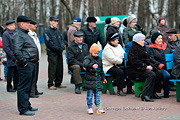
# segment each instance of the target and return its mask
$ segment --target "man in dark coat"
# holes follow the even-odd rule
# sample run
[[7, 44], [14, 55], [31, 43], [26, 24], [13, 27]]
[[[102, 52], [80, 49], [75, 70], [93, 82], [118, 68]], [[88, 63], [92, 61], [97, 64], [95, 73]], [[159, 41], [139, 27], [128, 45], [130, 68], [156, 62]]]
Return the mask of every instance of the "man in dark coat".
[[87, 22], [88, 22], [86, 26], [84, 26], [80, 29], [84, 32], [84, 41], [88, 46], [89, 49], [93, 43], [97, 43], [99, 41], [104, 49], [104, 46], [105, 48], [106, 43], [102, 34], [100, 31], [100, 29], [96, 27], [96, 21], [97, 21], [95, 17], [89, 17], [87, 18]]
[[180, 39], [177, 35], [177, 30], [175, 29], [171, 29], [166, 32], [168, 35], [168, 42], [171, 48], [171, 49], [175, 49], [176, 48], [179, 43], [180, 45]]
[[[7, 58], [7, 65], [8, 69], [7, 76], [7, 91], [10, 92], [15, 92], [17, 90], [18, 74], [16, 63], [16, 58], [14, 56], [12, 48], [12, 41], [13, 33], [15, 29], [15, 21], [13, 20], [8, 20], [6, 23], [6, 30], [3, 34], [2, 40], [3, 44], [3, 50], [5, 51]], [[12, 87], [11, 83], [12, 81], [13, 79], [13, 83], [14, 87]]]
[[[58, 23], [59, 19], [58, 16], [51, 16], [49, 20], [50, 20], [50, 27], [47, 28], [44, 33], [45, 42], [47, 50], [48, 60], [48, 79], [49, 77], [48, 84], [48, 89], [51, 90], [56, 90], [56, 88], [66, 88], [66, 86], [62, 86], [61, 84], [63, 80], [63, 60], [62, 53], [65, 48], [64, 41], [62, 36], [60, 32], [57, 28]], [[54, 84], [54, 80], [55, 82], [55, 87]]]
[[32, 108], [31, 105], [30, 101], [29, 101], [32, 84], [35, 74], [35, 63], [38, 62], [39, 58], [38, 49], [33, 40], [28, 34], [29, 30], [30, 24], [31, 19], [25, 16], [18, 16], [17, 19], [18, 30], [14, 33], [12, 41], [13, 52], [17, 62], [18, 76], [17, 97], [18, 107], [20, 114], [21, 115], [34, 115], [35, 113], [31, 111], [36, 111], [39, 109], [37, 108]]
[[67, 49], [68, 45], [68, 31], [71, 26], [72, 26], [73, 22], [69, 21], [71, 22], [68, 22], [68, 28], [64, 31], [62, 35], [64, 39], [64, 43], [66, 46]]
[[83, 67], [83, 63], [84, 57], [88, 55], [89, 53], [88, 45], [87, 44], [82, 42], [83, 40], [83, 32], [81, 31], [76, 31], [74, 34], [74, 38], [75, 40], [68, 46], [67, 51], [68, 65], [69, 69], [73, 72], [73, 76], [75, 85], [75, 93], [77, 94], [81, 94], [80, 87], [82, 83], [82, 79], [80, 73], [82, 71], [86, 69]]

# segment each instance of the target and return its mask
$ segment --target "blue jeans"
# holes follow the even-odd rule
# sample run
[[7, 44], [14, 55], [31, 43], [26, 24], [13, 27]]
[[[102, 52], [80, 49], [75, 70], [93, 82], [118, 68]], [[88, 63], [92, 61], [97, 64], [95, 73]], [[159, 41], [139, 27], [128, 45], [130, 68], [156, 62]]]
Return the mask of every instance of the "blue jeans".
[[169, 81], [170, 77], [171, 77], [169, 73], [167, 72], [169, 71], [163, 70], [162, 69], [163, 79], [163, 85], [164, 93], [165, 97], [167, 95], [169, 95], [169, 88], [170, 90]]
[[92, 90], [91, 89], [87, 90], [87, 101], [88, 109], [92, 108], [92, 103], [93, 105], [92, 101], [93, 95], [94, 92], [94, 102], [97, 108], [101, 107], [100, 106], [100, 101], [101, 103], [100, 98], [101, 97], [100, 94], [102, 92], [98, 91], [98, 93], [96, 90]]
[[7, 67], [7, 62], [5, 61], [3, 62], [4, 68], [4, 76], [7, 77], [8, 68]]

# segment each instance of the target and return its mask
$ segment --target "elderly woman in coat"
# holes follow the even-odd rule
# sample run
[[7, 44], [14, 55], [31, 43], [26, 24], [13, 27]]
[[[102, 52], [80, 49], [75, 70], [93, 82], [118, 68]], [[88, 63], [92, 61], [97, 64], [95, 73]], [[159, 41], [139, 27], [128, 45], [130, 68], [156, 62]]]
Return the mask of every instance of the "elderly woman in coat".
[[[105, 73], [109, 74], [115, 78], [117, 83], [117, 87], [118, 95], [123, 96], [127, 95], [123, 92], [123, 88], [125, 88], [125, 84], [124, 73], [123, 69], [120, 68], [120, 65], [125, 66], [123, 65], [124, 53], [125, 53], [123, 49], [119, 43], [118, 45], [119, 40], [118, 42], [119, 36], [118, 38], [118, 33], [111, 33], [111, 34], [107, 36], [107, 42], [108, 42], [103, 51], [102, 56], [103, 68]], [[128, 87], [127, 92], [130, 93], [134, 93], [134, 91], [132, 89], [132, 85], [131, 87], [130, 82], [128, 82]]]
[[143, 80], [145, 80], [145, 82], [143, 90], [141, 97], [141, 100], [144, 101], [144, 100], [148, 102], [152, 102], [155, 100], [150, 99], [149, 96], [151, 96], [156, 99], [160, 99], [162, 97], [160, 97], [155, 93], [161, 91], [161, 81], [162, 75], [161, 71], [156, 69], [155, 67], [150, 64], [150, 59], [149, 54], [148, 54], [144, 45], [145, 41], [144, 42], [145, 37], [142, 33], [138, 33], [133, 36], [133, 41], [132, 46], [129, 51], [128, 54], [128, 58], [126, 70], [127, 70], [127, 74], [130, 79], [134, 79], [139, 78]]
[[148, 52], [150, 56], [150, 60], [151, 64], [161, 71], [163, 75], [163, 84], [164, 94], [164, 98], [169, 98], [169, 88], [170, 90], [169, 84], [169, 80], [171, 76], [170, 75], [168, 71], [167, 70], [165, 59], [165, 54], [173, 53], [172, 52], [172, 50], [170, 46], [164, 42], [163, 42], [162, 38], [162, 34], [160, 32], [156, 32], [152, 34], [151, 40], [153, 44], [149, 45], [149, 47]]

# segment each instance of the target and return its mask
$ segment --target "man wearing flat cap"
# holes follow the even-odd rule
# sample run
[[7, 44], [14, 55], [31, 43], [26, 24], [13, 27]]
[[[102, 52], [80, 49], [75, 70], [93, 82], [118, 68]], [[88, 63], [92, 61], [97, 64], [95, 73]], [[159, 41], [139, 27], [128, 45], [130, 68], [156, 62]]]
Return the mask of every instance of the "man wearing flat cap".
[[89, 49], [87, 44], [83, 42], [83, 35], [84, 35], [82, 31], [76, 31], [74, 34], [74, 41], [68, 46], [67, 51], [68, 64], [68, 68], [72, 71], [75, 85], [75, 93], [77, 94], [81, 94], [80, 87], [82, 83], [82, 81], [81, 77], [80, 72], [85, 70], [84, 66], [83, 68], [83, 63], [84, 57], [88, 55], [89, 53]]
[[[15, 21], [13, 20], [8, 20], [6, 23], [6, 30], [3, 34], [2, 38], [3, 46], [3, 50], [5, 51], [7, 59], [7, 65], [8, 69], [7, 76], [7, 88], [6, 86], [7, 92], [16, 92], [17, 88], [18, 77], [18, 73], [16, 63], [16, 58], [14, 56], [12, 46], [12, 40], [13, 34], [15, 30]], [[13, 87], [11, 83], [12, 82], [13, 79]]]
[[177, 35], [177, 30], [175, 29], [170, 29], [166, 32], [168, 35], [168, 42], [171, 48], [174, 49], [176, 48], [179, 43], [180, 45], [180, 39]]
[[[28, 34], [33, 38], [34, 42], [36, 45], [38, 49], [39, 56], [39, 60], [41, 56], [41, 47], [40, 42], [36, 33], [35, 32], [36, 28], [37, 30], [37, 22], [32, 20], [30, 22], [30, 28]], [[36, 62], [35, 67], [35, 77], [33, 81], [32, 87], [30, 95], [31, 98], [38, 98], [40, 94], [41, 96], [43, 94], [43, 92], [38, 92], [37, 85], [38, 78], [39, 68], [39, 62], [40, 61]]]
[[61, 84], [63, 80], [63, 60], [62, 53], [65, 48], [64, 41], [63, 37], [62, 37], [61, 33], [57, 28], [58, 23], [59, 19], [58, 16], [51, 16], [49, 20], [50, 22], [50, 26], [45, 30], [44, 35], [46, 47], [48, 58], [48, 89], [51, 90], [56, 90], [56, 88], [66, 88], [66, 86], [61, 85]]
[[97, 43], [99, 41], [103, 48], [105, 47], [106, 43], [104, 37], [103, 38], [101, 31], [100, 33], [100, 29], [96, 27], [96, 23], [97, 19], [94, 17], [88, 17], [87, 20], [87, 25], [82, 27], [81, 29], [84, 33], [84, 42], [88, 45], [89, 49], [93, 43]]
[[26, 16], [18, 16], [17, 18], [17, 22], [18, 30], [14, 33], [12, 41], [13, 48], [13, 52], [16, 59], [17, 68], [18, 72], [18, 78], [17, 95], [18, 109], [20, 113], [20, 115], [33, 115], [36, 113], [31, 111], [36, 111], [39, 109], [37, 108], [32, 108], [31, 105], [30, 101], [29, 101], [31, 89], [35, 74], [35, 65], [39, 60], [39, 56], [38, 49], [34, 41], [28, 34], [30, 26], [30, 23], [31, 19]]

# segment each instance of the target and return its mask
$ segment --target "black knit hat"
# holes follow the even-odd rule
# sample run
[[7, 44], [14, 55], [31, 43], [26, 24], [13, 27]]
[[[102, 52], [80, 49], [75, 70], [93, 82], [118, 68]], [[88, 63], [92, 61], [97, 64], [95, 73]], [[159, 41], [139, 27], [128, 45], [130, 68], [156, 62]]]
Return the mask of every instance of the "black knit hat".
[[106, 18], [105, 23], [107, 24], [111, 23], [111, 18]]
[[88, 17], [87, 20], [87, 22], [96, 22], [98, 20], [94, 17]]
[[155, 32], [155, 34], [154, 32], [151, 38], [151, 42], [154, 43], [155, 43], [156, 38], [160, 35], [162, 36], [163, 35], [159, 32]]
[[118, 33], [112, 33], [107, 36], [107, 41], [111, 42], [109, 41], [115, 41], [113, 40], [119, 39], [119, 37]]

